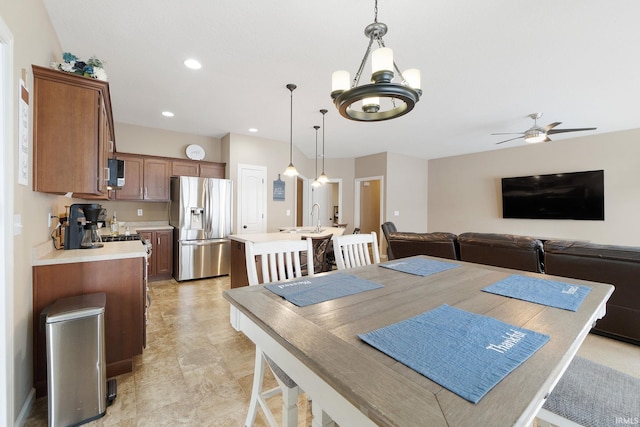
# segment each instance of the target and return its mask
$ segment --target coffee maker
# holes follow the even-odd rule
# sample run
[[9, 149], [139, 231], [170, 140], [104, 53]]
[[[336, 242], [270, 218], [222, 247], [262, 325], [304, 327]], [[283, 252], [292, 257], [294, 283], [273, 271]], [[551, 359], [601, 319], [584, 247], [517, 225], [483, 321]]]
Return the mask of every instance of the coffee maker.
[[103, 247], [97, 229], [98, 218], [102, 210], [101, 204], [71, 204], [66, 226], [65, 227], [64, 249], [89, 249]]

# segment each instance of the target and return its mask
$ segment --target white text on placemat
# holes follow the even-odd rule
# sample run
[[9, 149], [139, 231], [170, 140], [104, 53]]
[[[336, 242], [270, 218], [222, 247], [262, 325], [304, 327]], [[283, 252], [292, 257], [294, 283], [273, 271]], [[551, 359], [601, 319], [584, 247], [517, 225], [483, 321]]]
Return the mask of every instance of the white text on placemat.
[[501, 337], [505, 339], [499, 344], [489, 344], [486, 349], [495, 351], [500, 353], [504, 353], [519, 343], [522, 338], [526, 336], [526, 334], [516, 330], [512, 329]]

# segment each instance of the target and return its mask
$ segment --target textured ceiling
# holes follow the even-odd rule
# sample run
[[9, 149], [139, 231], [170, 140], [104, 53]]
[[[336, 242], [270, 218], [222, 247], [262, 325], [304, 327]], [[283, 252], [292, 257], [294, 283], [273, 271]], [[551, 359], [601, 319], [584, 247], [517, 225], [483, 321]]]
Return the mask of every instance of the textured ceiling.
[[[326, 108], [326, 158], [359, 156], [388, 151], [425, 158], [434, 158], [525, 145], [521, 139], [497, 146], [502, 137], [489, 135], [494, 132], [522, 132], [533, 125], [527, 114], [543, 111], [539, 124], [563, 122], [558, 128], [598, 127], [597, 131], [552, 135], [553, 143], [577, 136], [639, 128], [640, 72], [640, 27], [637, 23], [640, 7], [638, 0], [532, 1], [506, 0], [380, 0], [378, 20], [390, 27], [384, 43], [393, 49], [399, 69], [420, 68], [423, 96], [412, 112], [398, 119], [374, 123], [353, 122], [340, 117], [330, 98], [332, 71], [345, 69], [354, 74], [368, 45], [362, 29], [373, 21], [373, 0], [288, 0], [270, 1], [248, 0], [43, 0], [64, 50], [86, 59], [94, 55], [106, 62], [115, 121], [220, 138], [228, 133], [248, 134], [251, 127], [260, 130], [255, 136], [289, 142], [289, 82], [299, 85], [293, 94], [293, 144], [313, 159], [315, 146], [314, 125], [322, 123], [321, 108]], [[186, 69], [182, 62], [189, 57], [198, 58], [204, 67], [197, 71]], [[165, 109], [176, 113], [170, 120], [160, 115]]]

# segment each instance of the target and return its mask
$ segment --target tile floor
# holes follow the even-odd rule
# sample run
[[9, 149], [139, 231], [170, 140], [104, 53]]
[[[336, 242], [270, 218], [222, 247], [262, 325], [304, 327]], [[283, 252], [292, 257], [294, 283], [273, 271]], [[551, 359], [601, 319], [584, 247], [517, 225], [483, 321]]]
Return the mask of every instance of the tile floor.
[[[117, 398], [104, 417], [85, 425], [93, 426], [242, 426], [246, 415], [251, 388], [255, 346], [243, 335], [233, 330], [229, 323], [229, 306], [222, 296], [222, 291], [229, 288], [229, 277], [216, 278], [178, 283], [172, 280], [150, 283], [150, 294], [153, 300], [150, 310], [150, 322], [147, 328], [147, 349], [134, 360], [134, 372], [117, 377]], [[634, 346], [590, 334], [578, 354], [640, 378], [640, 346]], [[30, 427], [47, 426], [47, 398], [38, 398], [25, 425]], [[311, 426], [311, 409], [303, 394], [299, 400], [300, 411], [299, 426]], [[279, 396], [272, 399], [273, 411], [278, 414]], [[259, 414], [256, 426], [266, 426]]]

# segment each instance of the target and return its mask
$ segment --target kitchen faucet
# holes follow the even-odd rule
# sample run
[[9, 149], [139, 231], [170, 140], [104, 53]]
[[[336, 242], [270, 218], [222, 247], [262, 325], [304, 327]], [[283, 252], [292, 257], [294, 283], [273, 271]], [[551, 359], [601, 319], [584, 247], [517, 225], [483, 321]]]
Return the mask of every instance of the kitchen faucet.
[[312, 222], [313, 224], [314, 209], [317, 205], [318, 211], [318, 220], [315, 232], [318, 233], [322, 230], [320, 230], [321, 226], [320, 211], [320, 207], [318, 203], [314, 203], [312, 207], [311, 214], [312, 218]]

